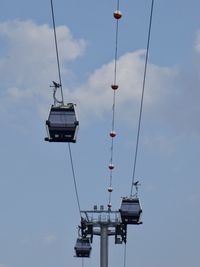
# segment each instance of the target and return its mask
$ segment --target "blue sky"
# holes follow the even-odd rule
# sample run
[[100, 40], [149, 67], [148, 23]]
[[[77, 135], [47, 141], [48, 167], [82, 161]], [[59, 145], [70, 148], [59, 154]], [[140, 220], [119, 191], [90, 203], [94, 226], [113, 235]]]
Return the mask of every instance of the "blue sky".
[[[73, 249], [77, 236], [77, 226], [80, 220], [75, 196], [67, 145], [63, 144], [52, 144], [44, 142], [45, 133], [45, 122], [52, 99], [52, 93], [49, 87], [52, 80], [58, 80], [51, 18], [50, 1], [20, 1], [2, 0], [0, 19], [0, 69], [1, 77], [0, 92], [1, 152], [0, 205], [0, 267], [26, 267], [81, 266], [81, 260], [73, 257], [74, 253]], [[141, 134], [136, 175], [141, 182], [140, 197], [143, 208], [143, 225], [136, 227], [132, 226], [128, 227], [127, 267], [135, 265], [139, 267], [176, 267], [197, 266], [199, 261], [199, 245], [200, 193], [199, 168], [200, 144], [199, 104], [200, 52], [200, 38], [199, 1], [155, 1], [155, 5], [144, 104]], [[80, 199], [82, 209], [91, 209], [94, 204], [107, 206], [108, 195], [106, 190], [109, 184], [109, 176], [108, 167], [110, 155], [110, 143], [109, 134], [111, 126], [112, 93], [110, 86], [113, 80], [113, 68], [115, 25], [112, 14], [116, 7], [116, 0], [104, 0], [98, 1], [58, 0], [54, 2], [65, 101], [77, 103], [80, 126], [77, 143], [72, 145], [72, 149]], [[119, 45], [118, 78], [120, 89], [117, 93], [116, 126], [117, 136], [115, 146], [114, 160], [116, 167], [114, 172], [112, 202], [114, 210], [119, 208], [121, 197], [128, 195], [130, 191], [139, 107], [150, 6], [150, 0], [141, 1], [121, 1], [120, 5], [123, 16], [119, 26]], [[109, 266], [123, 267], [123, 246], [116, 246], [111, 237]], [[85, 267], [99, 266], [99, 239], [95, 236], [91, 258], [85, 261]]]

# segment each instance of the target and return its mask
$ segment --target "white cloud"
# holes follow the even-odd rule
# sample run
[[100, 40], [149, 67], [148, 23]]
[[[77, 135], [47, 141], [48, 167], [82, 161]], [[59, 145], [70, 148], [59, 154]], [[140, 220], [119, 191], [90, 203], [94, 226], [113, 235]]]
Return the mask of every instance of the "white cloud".
[[[0, 38], [7, 42], [7, 55], [0, 59], [0, 69], [3, 79], [1, 93], [4, 99], [8, 101], [17, 101], [37, 97], [42, 98], [43, 100], [47, 99], [48, 92], [47, 87], [49, 81], [53, 80], [57, 72], [56, 67], [56, 60], [52, 29], [47, 25], [37, 25], [30, 21], [15, 21], [0, 23]], [[110, 110], [111, 96], [112, 98], [110, 86], [113, 78], [114, 64], [115, 63], [111, 62], [104, 65], [92, 73], [84, 84], [75, 90], [67, 90], [68, 98], [76, 101], [84, 112], [88, 114], [92, 110], [94, 114], [101, 114], [105, 111]], [[144, 62], [144, 51], [136, 51], [136, 52], [124, 54], [118, 61], [118, 79], [120, 88], [117, 101], [121, 106], [131, 101], [138, 101], [140, 97], [143, 76]], [[59, 26], [57, 30], [59, 48], [62, 67], [63, 72], [68, 71], [64, 63], [67, 61], [74, 60], [83, 53], [86, 43], [82, 40], [74, 40], [69, 30], [66, 26]], [[147, 87], [151, 87], [151, 92], [146, 91], [145, 101], [148, 103], [154, 103], [159, 97], [159, 88], [169, 79], [175, 74], [175, 69], [163, 68], [149, 64]]]
[[[125, 54], [118, 59], [118, 63], [117, 82], [119, 86], [116, 96], [116, 104], [119, 110], [123, 110], [123, 119], [135, 117], [138, 112], [138, 107], [141, 97], [144, 68], [144, 59], [145, 51], [141, 50], [134, 52]], [[71, 93], [71, 98], [74, 99], [83, 114], [87, 117], [91, 114], [100, 116], [105, 114], [105, 112], [110, 111], [112, 107], [112, 92], [111, 85], [113, 81], [114, 71], [114, 62], [109, 62], [93, 72], [89, 77], [87, 82]], [[171, 84], [177, 76], [178, 72], [176, 68], [159, 67], [149, 63], [145, 91], [145, 106], [149, 108], [155, 105], [157, 102], [171, 91]]]
[[[48, 106], [51, 101], [51, 94], [48, 90], [48, 85], [51, 80], [57, 80], [57, 71], [55, 51], [52, 29], [47, 25], [38, 25], [30, 21], [11, 21], [0, 24], [0, 39], [2, 39], [6, 48], [5, 56], [0, 55], [0, 67], [1, 77], [0, 94], [1, 110], [9, 107], [14, 104], [31, 103], [42, 113], [46, 115], [48, 111]], [[190, 78], [181, 74], [181, 69], [174, 67], [164, 67], [158, 66], [149, 62], [148, 66], [145, 91], [144, 106], [147, 116], [154, 115], [165, 125], [171, 125], [176, 128], [187, 130], [191, 127], [199, 131], [196, 114], [199, 110], [199, 91], [192, 83]], [[98, 116], [103, 116], [112, 109], [112, 91], [111, 86], [114, 76], [114, 62], [108, 62], [89, 75], [87, 80], [81, 85], [75, 88], [69, 88], [63, 84], [64, 92], [68, 100], [77, 103], [77, 105], [81, 118], [88, 119]], [[139, 104], [141, 95], [144, 67], [144, 62], [145, 50], [138, 50], [138, 51], [127, 53], [121, 56], [118, 60], [118, 65], [117, 80], [119, 87], [116, 96], [116, 100], [118, 115], [126, 119], [132, 120], [138, 116]], [[61, 62], [61, 68], [63, 73], [70, 72], [66, 63], [77, 58], [83, 54], [86, 44], [83, 40], [78, 40], [74, 39], [69, 29], [65, 26], [59, 26], [57, 31]], [[200, 34], [198, 34], [197, 49], [200, 52]]]
[[[58, 81], [55, 49], [52, 29], [47, 25], [38, 25], [30, 21], [8, 21], [0, 24], [0, 39], [4, 41], [4, 46], [6, 47], [4, 55], [0, 59], [1, 84], [0, 93], [3, 97], [3, 100], [12, 101], [33, 97], [41, 97], [45, 98], [48, 92], [47, 88], [50, 81], [54, 79]], [[74, 60], [83, 54], [86, 43], [82, 40], [75, 40], [72, 35], [68, 27], [64, 26], [59, 26], [57, 29], [57, 36], [59, 44], [60, 62], [63, 72], [67, 72], [68, 70], [64, 64], [69, 61]]]

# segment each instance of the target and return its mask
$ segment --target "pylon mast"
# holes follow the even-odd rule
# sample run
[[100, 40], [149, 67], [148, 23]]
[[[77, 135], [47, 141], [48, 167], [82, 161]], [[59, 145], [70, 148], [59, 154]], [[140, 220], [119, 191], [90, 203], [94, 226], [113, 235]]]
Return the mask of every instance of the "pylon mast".
[[108, 267], [108, 226], [107, 224], [103, 224], [101, 225], [100, 238], [100, 267]]
[[100, 267], [108, 267], [108, 246], [109, 236], [115, 236], [115, 243], [120, 244], [122, 244], [123, 241], [126, 242], [126, 232], [125, 232], [121, 235], [118, 236], [117, 230], [122, 224], [120, 215], [119, 211], [104, 210], [104, 206], [100, 206], [100, 207], [99, 211], [95, 205], [93, 210], [83, 211], [81, 211], [82, 219], [83, 219], [84, 229], [92, 228], [92, 232], [90, 234], [86, 229], [85, 235], [92, 234], [91, 239], [92, 240], [92, 235], [100, 236]]

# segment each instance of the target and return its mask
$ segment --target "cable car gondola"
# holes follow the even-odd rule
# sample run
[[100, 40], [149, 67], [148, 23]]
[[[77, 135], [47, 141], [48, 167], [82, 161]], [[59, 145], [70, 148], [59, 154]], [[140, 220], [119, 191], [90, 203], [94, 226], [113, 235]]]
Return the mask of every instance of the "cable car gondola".
[[83, 238], [78, 238], [76, 244], [74, 248], [76, 256], [77, 257], [90, 257], [91, 249], [92, 249], [90, 243], [90, 239], [86, 237], [81, 237]]
[[121, 217], [122, 223], [127, 224], [141, 224], [142, 222], [140, 221], [141, 217], [142, 211], [140, 204], [139, 199], [138, 197], [133, 197], [129, 198], [125, 197], [121, 199], [123, 200], [122, 201], [121, 206], [119, 210]]
[[79, 125], [79, 123], [76, 116], [75, 106], [76, 105], [72, 103], [68, 103], [67, 105], [62, 104], [60, 105], [52, 105], [49, 114], [48, 119], [46, 122], [47, 133], [48, 137], [45, 138], [45, 141], [54, 142], [70, 142], [75, 143], [76, 141], [77, 133]]

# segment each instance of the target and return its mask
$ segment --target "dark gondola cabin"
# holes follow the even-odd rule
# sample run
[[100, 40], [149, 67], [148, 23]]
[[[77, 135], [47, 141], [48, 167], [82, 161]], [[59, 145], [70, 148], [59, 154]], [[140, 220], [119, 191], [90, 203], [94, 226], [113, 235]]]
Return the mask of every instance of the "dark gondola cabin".
[[91, 247], [89, 238], [78, 238], [76, 244], [74, 248], [75, 250], [76, 257], [90, 257], [91, 249], [92, 249]]
[[139, 198], [137, 197], [133, 197], [131, 198], [123, 198], [122, 200], [121, 207], [119, 210], [121, 217], [122, 223], [127, 224], [141, 224], [140, 218], [141, 219], [142, 210], [140, 205]]
[[68, 103], [70, 104], [57, 106], [52, 105], [49, 114], [48, 119], [46, 122], [47, 133], [48, 137], [44, 139], [46, 140], [44, 141], [55, 142], [70, 142], [75, 143], [76, 141], [77, 133], [79, 125], [79, 123], [76, 116], [75, 105], [71, 103]]

